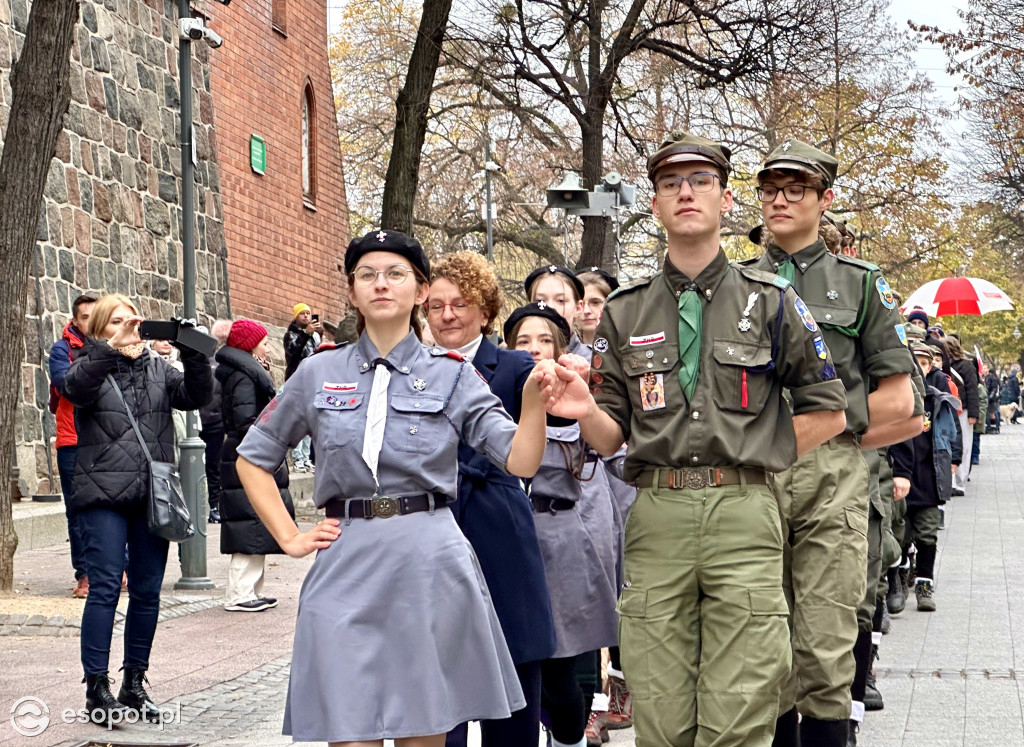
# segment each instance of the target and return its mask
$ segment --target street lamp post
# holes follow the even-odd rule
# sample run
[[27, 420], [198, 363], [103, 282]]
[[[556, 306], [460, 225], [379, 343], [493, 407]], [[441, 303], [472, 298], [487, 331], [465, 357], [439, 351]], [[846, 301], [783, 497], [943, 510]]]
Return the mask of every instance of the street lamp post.
[[[195, 412], [186, 412], [186, 438], [181, 442], [179, 467], [183, 494], [196, 529], [194, 536], [180, 545], [181, 578], [174, 584], [176, 589], [211, 589], [215, 586], [207, 574], [206, 513], [199, 484], [205, 475], [204, 460], [205, 445], [198, 435]], [[181, 228], [183, 275], [183, 318], [194, 319], [196, 315], [195, 290], [194, 183], [192, 109], [192, 72], [191, 35], [179, 32], [179, 54], [181, 170], [182, 217]], [[191, 19], [190, 0], [179, 0], [179, 28], [182, 19]]]

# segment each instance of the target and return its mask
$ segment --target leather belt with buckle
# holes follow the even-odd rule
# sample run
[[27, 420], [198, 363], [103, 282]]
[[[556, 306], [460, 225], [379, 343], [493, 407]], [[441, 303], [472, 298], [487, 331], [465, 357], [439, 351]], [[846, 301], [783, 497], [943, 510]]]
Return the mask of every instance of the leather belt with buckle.
[[[425, 511], [445, 507], [449, 501], [448, 496], [438, 493], [421, 493], [408, 495], [392, 496], [376, 495], [370, 498], [332, 499], [324, 507], [327, 518], [356, 519], [389, 518], [393, 516]], [[346, 518], [346, 502], [348, 509]]]
[[644, 470], [638, 478], [635, 485], [639, 488], [655, 487], [681, 490], [686, 489], [693, 490], [745, 483], [763, 485], [768, 484], [765, 470], [753, 468], [709, 467], [681, 468], [677, 469], [652, 467]]

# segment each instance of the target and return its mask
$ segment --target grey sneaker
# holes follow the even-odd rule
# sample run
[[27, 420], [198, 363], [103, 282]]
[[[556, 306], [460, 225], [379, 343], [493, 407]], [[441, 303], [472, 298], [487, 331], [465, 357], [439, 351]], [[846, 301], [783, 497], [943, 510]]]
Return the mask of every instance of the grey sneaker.
[[936, 610], [936, 604], [933, 595], [933, 586], [931, 582], [927, 581], [918, 580], [915, 585], [915, 592], [918, 610], [930, 612]]

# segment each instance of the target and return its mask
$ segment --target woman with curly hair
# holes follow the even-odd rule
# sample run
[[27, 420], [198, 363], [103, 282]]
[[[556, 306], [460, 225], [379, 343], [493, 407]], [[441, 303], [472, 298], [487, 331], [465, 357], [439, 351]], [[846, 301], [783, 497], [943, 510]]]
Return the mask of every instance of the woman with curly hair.
[[[459, 449], [459, 496], [452, 509], [456, 520], [476, 552], [528, 705], [505, 719], [481, 722], [483, 747], [532, 745], [538, 742], [540, 711], [540, 663], [555, 651], [555, 636], [542, 559], [530, 502], [519, 480], [494, 467], [487, 459], [464, 446]], [[491, 264], [474, 252], [460, 252], [442, 256], [432, 267], [430, 289], [425, 306], [428, 324], [437, 346], [457, 351], [471, 362], [515, 420], [519, 420], [523, 387], [535, 364], [527, 353], [497, 348], [489, 339], [503, 302], [498, 279]], [[468, 742], [465, 723], [448, 734], [447, 747], [463, 747]]]

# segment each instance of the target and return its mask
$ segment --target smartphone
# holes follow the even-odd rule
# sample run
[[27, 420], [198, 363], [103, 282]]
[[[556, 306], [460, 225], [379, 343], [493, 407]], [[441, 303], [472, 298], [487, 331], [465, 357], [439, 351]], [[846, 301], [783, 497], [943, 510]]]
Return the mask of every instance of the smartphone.
[[140, 338], [144, 339], [173, 341], [177, 338], [178, 330], [178, 323], [173, 321], [144, 321], [139, 324], [138, 330]]
[[317, 314], [312, 314], [311, 316], [312, 322], [316, 323], [319, 322], [319, 315]]

